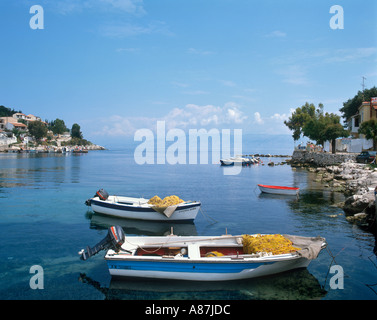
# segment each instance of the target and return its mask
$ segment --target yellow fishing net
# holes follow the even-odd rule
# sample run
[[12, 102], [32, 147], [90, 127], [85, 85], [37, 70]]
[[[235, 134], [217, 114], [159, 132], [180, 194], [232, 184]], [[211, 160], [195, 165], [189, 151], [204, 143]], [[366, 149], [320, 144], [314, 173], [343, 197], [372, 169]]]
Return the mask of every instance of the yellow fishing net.
[[175, 195], [165, 197], [163, 200], [161, 198], [156, 195], [149, 200], [148, 203], [153, 205], [157, 207], [167, 207], [172, 205], [176, 205], [185, 201], [181, 199], [177, 196]]
[[220, 252], [216, 251], [213, 251], [206, 253], [205, 257], [215, 257], [224, 256], [224, 254]]
[[269, 235], [261, 235], [259, 234], [255, 236], [247, 235], [246, 234], [242, 236], [243, 242], [243, 252], [246, 254], [251, 254], [261, 252], [266, 252], [271, 253], [274, 255], [288, 253], [300, 250], [300, 248], [294, 247], [292, 242], [283, 236], [279, 234]]

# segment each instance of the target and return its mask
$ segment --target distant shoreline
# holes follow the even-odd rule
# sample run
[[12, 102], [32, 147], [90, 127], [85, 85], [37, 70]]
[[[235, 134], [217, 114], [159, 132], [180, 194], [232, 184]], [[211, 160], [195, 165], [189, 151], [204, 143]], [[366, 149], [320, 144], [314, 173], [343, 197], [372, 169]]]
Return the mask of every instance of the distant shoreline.
[[30, 148], [26, 148], [18, 146], [10, 146], [12, 147], [4, 146], [0, 146], [0, 153], [72, 153], [87, 153], [88, 151], [99, 150], [106, 150], [106, 148], [98, 145], [93, 144], [86, 146], [76, 146], [78, 145], [70, 146], [59, 146], [61, 147], [55, 146], [41, 146]]

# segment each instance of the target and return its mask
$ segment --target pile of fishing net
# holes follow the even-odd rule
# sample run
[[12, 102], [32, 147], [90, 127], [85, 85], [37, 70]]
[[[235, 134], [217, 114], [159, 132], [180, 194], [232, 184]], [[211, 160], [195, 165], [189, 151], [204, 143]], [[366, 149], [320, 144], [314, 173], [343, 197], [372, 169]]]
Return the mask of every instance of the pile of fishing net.
[[156, 207], [168, 207], [173, 205], [177, 205], [184, 202], [184, 200], [180, 199], [178, 196], [174, 195], [168, 196], [163, 199], [162, 199], [156, 195], [150, 199], [149, 198], [148, 204], [151, 204], [155, 206]]
[[290, 240], [279, 234], [267, 235], [260, 235], [252, 236], [246, 234], [242, 236], [243, 244], [243, 250], [244, 254], [253, 254], [261, 252], [265, 252], [270, 253], [273, 255], [289, 253], [294, 252], [301, 249], [297, 247], [294, 247], [292, 242]]

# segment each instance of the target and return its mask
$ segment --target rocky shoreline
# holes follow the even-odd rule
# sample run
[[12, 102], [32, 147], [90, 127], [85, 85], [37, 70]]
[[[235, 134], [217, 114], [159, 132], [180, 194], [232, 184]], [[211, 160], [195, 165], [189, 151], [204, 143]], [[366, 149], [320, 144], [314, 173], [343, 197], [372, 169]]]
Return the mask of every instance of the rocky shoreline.
[[25, 148], [18, 146], [14, 146], [10, 147], [6, 146], [0, 146], [0, 153], [54, 153], [77, 152], [86, 152], [94, 150], [107, 150], [103, 147], [98, 145], [92, 144], [91, 145], [83, 146], [63, 146], [65, 147], [57, 146], [40, 146], [33, 148]]
[[[322, 183], [324, 187], [336, 192], [342, 192], [346, 197], [344, 202], [337, 204], [344, 212], [348, 221], [377, 234], [376, 217], [376, 203], [374, 190], [377, 186], [377, 169], [369, 165], [356, 163], [354, 154], [347, 154], [339, 155], [325, 154], [315, 155], [312, 153], [301, 157], [293, 155], [289, 163], [293, 167], [303, 167], [315, 174], [315, 181]], [[321, 164], [312, 160], [321, 158]]]

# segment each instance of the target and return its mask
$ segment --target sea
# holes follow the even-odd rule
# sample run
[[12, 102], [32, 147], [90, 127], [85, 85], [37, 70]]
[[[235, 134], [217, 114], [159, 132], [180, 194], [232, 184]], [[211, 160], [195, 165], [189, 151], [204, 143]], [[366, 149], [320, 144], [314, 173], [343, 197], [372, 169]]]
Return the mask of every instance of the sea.
[[[315, 175], [304, 169], [296, 169], [283, 163], [293, 151], [293, 142], [284, 146], [278, 138], [268, 143], [253, 138], [243, 149], [246, 154], [263, 153], [282, 157], [263, 157], [261, 164], [244, 167], [237, 175], [228, 175], [219, 162], [204, 164], [137, 164], [135, 160], [135, 144], [116, 146], [83, 154], [33, 154], [1, 153], [0, 159], [0, 300], [145, 300], [215, 301], [248, 300], [377, 300], [377, 272], [376, 239], [373, 234], [347, 221], [343, 211], [336, 205], [345, 199], [343, 194], [332, 191], [314, 180]], [[127, 236], [143, 236], [175, 234], [180, 235], [206, 235], [272, 233], [325, 237], [328, 245], [307, 268], [268, 277], [243, 281], [200, 283], [185, 281], [112, 279], [108, 271], [103, 251], [86, 261], [80, 260], [78, 252], [87, 246], [93, 246], [106, 236], [108, 228], [113, 225], [122, 226]], [[149, 198], [157, 195], [161, 197], [176, 195], [185, 200], [199, 200], [203, 205], [194, 223], [162, 223], [133, 221], [102, 216], [94, 213], [84, 203], [101, 187], [111, 194]], [[256, 186], [260, 183], [300, 187], [299, 197], [262, 194]], [[274, 167], [267, 164], [274, 161]]]

